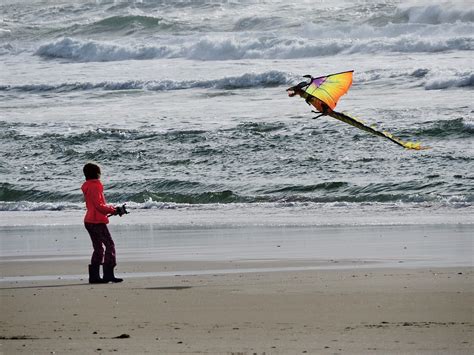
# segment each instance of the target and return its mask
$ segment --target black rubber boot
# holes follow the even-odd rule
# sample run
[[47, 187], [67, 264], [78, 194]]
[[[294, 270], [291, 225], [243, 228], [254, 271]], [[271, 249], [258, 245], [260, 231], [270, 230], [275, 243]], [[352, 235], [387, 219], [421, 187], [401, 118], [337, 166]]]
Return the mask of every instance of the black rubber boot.
[[100, 277], [100, 265], [89, 265], [89, 283], [92, 284], [105, 283], [105, 281], [101, 278]]
[[109, 282], [118, 283], [123, 281], [124, 280], [120, 278], [116, 278], [114, 275], [114, 267], [112, 266], [107, 265], [103, 265], [103, 278], [104, 282]]

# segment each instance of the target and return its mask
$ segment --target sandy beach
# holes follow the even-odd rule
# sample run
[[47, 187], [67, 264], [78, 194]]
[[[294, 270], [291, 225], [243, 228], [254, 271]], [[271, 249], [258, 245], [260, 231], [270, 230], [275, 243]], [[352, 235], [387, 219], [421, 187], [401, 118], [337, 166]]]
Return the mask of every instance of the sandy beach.
[[[426, 353], [470, 354], [473, 349], [473, 288], [471, 268], [418, 269], [355, 269], [345, 270], [252, 272], [193, 275], [161, 277], [127, 278], [123, 284], [88, 285], [85, 279], [76, 281], [25, 282], [2, 284], [2, 300], [1, 351], [6, 354], [23, 353], [47, 354], [58, 353], [80, 353], [84, 354], [117, 352], [127, 354], [152, 353], [173, 354], [190, 353], [231, 354], [309, 354]], [[167, 263], [144, 263], [138, 267], [133, 263], [123, 263], [120, 269], [129, 271], [166, 270], [175, 266]], [[282, 264], [273, 262], [238, 263], [231, 268], [318, 265], [309, 261]], [[180, 265], [190, 269], [224, 269], [230, 265], [197, 264]], [[60, 262], [57, 267], [74, 269], [77, 265]]]
[[126, 280], [120, 284], [88, 285], [86, 272], [90, 247], [79, 224], [42, 225], [42, 218], [35, 218], [36, 225], [17, 225], [3, 215], [2, 227], [0, 351], [5, 354], [30, 353], [38, 354], [67, 353], [177, 354], [194, 353], [217, 354], [469, 354], [473, 352], [473, 284], [471, 224], [363, 226], [340, 225], [326, 226], [270, 226], [210, 227], [203, 222], [200, 227], [163, 225], [111, 224], [119, 255], [117, 274]]

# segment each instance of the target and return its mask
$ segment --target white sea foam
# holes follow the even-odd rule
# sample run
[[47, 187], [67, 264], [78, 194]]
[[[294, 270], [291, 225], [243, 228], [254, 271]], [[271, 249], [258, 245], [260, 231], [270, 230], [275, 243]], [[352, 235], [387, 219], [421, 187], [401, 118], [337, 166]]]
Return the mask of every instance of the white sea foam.
[[[213, 21], [210, 28], [202, 27], [203, 33], [185, 30], [178, 36], [171, 34], [164, 34], [158, 37], [148, 37], [142, 41], [136, 39], [126, 42], [127, 38], [122, 36], [114, 41], [93, 40], [67, 37], [49, 43], [45, 37], [45, 42], [37, 49], [36, 54], [46, 58], [59, 58], [78, 62], [109, 61], [172, 58], [182, 58], [200, 60], [286, 59], [328, 56], [341, 54], [399, 52], [407, 53], [440, 52], [458, 50], [474, 50], [474, 38], [472, 30], [474, 19], [474, 11], [468, 2], [464, 4], [447, 2], [440, 4], [418, 3], [410, 3], [394, 8], [388, 5], [387, 10], [374, 11], [368, 8], [368, 16], [363, 21], [349, 22], [331, 21], [332, 12], [328, 13], [324, 20], [302, 19], [300, 23], [295, 23], [294, 18], [283, 19], [270, 12], [265, 16], [250, 15], [244, 12], [236, 14], [233, 31], [226, 26], [232, 25], [233, 18], [223, 27], [215, 31], [210, 30], [212, 26], [219, 26], [220, 21]], [[133, 13], [129, 16], [114, 16], [103, 19], [99, 19], [98, 23], [111, 21], [118, 28], [122, 28], [121, 20], [127, 23], [135, 19], [142, 20], [149, 17]], [[288, 27], [288, 31], [278, 31], [275, 27], [275, 23], [279, 23], [278, 28]], [[104, 28], [100, 27], [98, 33], [108, 33]], [[64, 36], [71, 36], [73, 32], [64, 31]], [[294, 5], [294, 10], [301, 11], [298, 5]], [[94, 38], [107, 38], [111, 36], [97, 36]]]
[[371, 40], [373, 41], [360, 41], [356, 42], [347, 49], [346, 52], [351, 53], [370, 53], [393, 52], [412, 53], [421, 52], [425, 52], [429, 53], [434, 52], [440, 52], [454, 50], [474, 50], [474, 39], [469, 37], [447, 38], [449, 39], [439, 38], [436, 39], [428, 38], [402, 36], [395, 39], [387, 39], [383, 41]]
[[11, 34], [11, 30], [7, 29], [4, 29], [0, 28], [0, 38], [2, 37], [6, 37], [10, 35]]
[[447, 2], [442, 4], [433, 4], [418, 6], [400, 7], [399, 12], [409, 23], [436, 24], [464, 22], [474, 22], [474, 10], [471, 2], [457, 3], [451, 3]]
[[36, 52], [37, 55], [51, 58], [61, 58], [87, 62], [90, 61], [115, 61], [135, 59], [148, 59], [170, 57], [174, 56], [172, 52], [168, 47], [136, 46], [131, 46], [117, 45], [112, 43], [104, 42], [81, 40], [69, 38], [63, 38], [63, 39], [41, 46]]
[[426, 90], [435, 90], [452, 88], [457, 87], [474, 87], [474, 73], [470, 73], [464, 73], [455, 75], [443, 76], [435, 77], [430, 79], [426, 82], [424, 86]]
[[[243, 210], [255, 208], [275, 210], [283, 208], [313, 209], [317, 208], [325, 210], [338, 209], [349, 209], [356, 210], [361, 208], [361, 203], [339, 202], [318, 203], [314, 202], [295, 202], [291, 203], [281, 202], [257, 203], [208, 204], [197, 204], [160, 202], [150, 199], [140, 203], [131, 201], [125, 203], [128, 209], [132, 214], [134, 210], [173, 210], [177, 209], [222, 210], [231, 210], [238, 208]], [[472, 208], [472, 196], [459, 196], [455, 195], [441, 199], [435, 202], [431, 201], [428, 202], [422, 199], [420, 201], [400, 202], [386, 203], [382, 204], [378, 202], [365, 202], [363, 205], [365, 209], [376, 208], [382, 206], [387, 209], [403, 210], [409, 208], [431, 208], [434, 204], [439, 208]], [[28, 211], [32, 212], [37, 211], [85, 211], [85, 207], [84, 203], [65, 202], [57, 202], [56, 203], [23, 201], [9, 202], [0, 201], [0, 211], [15, 211], [24, 212]]]
[[22, 201], [8, 202], [0, 201], [0, 211], [55, 211], [74, 210], [83, 209], [84, 207], [83, 203], [60, 202], [40, 202]]
[[207, 37], [191, 42], [180, 45], [142, 46], [144, 45], [133, 46], [104, 42], [66, 38], [40, 46], [35, 55], [47, 58], [58, 58], [81, 62], [98, 61], [114, 61], [170, 58], [182, 58], [200, 60], [272, 59], [285, 59], [324, 56], [342, 54], [395, 52], [413, 53], [418, 52], [439, 52], [455, 50], [474, 50], [474, 37], [465, 36], [444, 38], [427, 38], [409, 35], [393, 38], [369, 39], [357, 39], [343, 40], [339, 39], [311, 40], [298, 39], [264, 38], [257, 39], [249, 38], [215, 38]]
[[274, 70], [261, 73], [248, 73], [238, 76], [233, 76], [212, 80], [175, 81], [171, 80], [154, 81], [132, 80], [120, 82], [101, 82], [97, 83], [87, 82], [66, 83], [54, 84], [32, 84], [11, 86], [7, 85], [0, 85], [0, 91], [46, 92], [50, 91], [57, 92], [61, 92], [78, 91], [100, 89], [107, 90], [140, 90], [159, 91], [178, 90], [194, 88], [235, 89], [243, 89], [261, 87], [268, 87], [291, 84], [295, 79], [291, 74]]
[[[246, 73], [239, 76], [233, 76], [210, 80], [190, 80], [186, 81], [164, 80], [139, 80], [92, 82], [71, 82], [52, 84], [0, 85], [0, 91], [12, 91], [37, 93], [50, 92], [66, 92], [96, 90], [116, 91], [127, 90], [166, 91], [192, 89], [217, 89], [224, 90], [247, 89], [262, 87], [271, 87], [295, 84], [299, 77], [287, 72], [273, 70], [261, 73]], [[413, 85], [418, 80], [418, 85], [423, 87], [427, 90], [438, 90], [442, 89], [470, 87], [474, 86], [474, 73], [466, 72], [446, 71], [442, 73], [437, 73], [425, 68], [419, 68], [411, 70], [382, 70], [357, 73], [357, 81], [359, 85], [380, 80], [388, 81], [391, 86], [396, 78], [406, 78], [406, 81], [399, 81], [400, 85], [406, 84]]]

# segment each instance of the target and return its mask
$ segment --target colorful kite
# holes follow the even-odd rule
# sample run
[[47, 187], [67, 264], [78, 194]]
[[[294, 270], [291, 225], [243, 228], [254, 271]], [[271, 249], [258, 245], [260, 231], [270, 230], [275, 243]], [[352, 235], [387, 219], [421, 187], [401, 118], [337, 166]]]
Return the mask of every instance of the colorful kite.
[[320, 113], [316, 118], [327, 115], [360, 129], [378, 136], [384, 137], [405, 148], [418, 150], [427, 149], [427, 147], [422, 147], [419, 143], [409, 142], [405, 142], [385, 131], [380, 131], [373, 127], [367, 125], [362, 121], [343, 113], [338, 112], [334, 110], [340, 97], [346, 93], [352, 84], [353, 71], [348, 71], [315, 78], [310, 75], [303, 76], [311, 80], [308, 82], [302, 82], [297, 85], [287, 89], [288, 95], [291, 97], [298, 95], [305, 99], [308, 104], [314, 106], [318, 111], [311, 111], [315, 113]]

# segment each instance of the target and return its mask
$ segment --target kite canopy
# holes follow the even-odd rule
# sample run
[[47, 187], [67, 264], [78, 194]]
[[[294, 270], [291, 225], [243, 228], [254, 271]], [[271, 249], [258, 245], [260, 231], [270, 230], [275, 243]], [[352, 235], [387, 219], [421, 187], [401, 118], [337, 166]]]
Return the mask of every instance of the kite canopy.
[[[294, 86], [287, 89], [288, 95], [292, 97], [298, 94], [309, 104], [314, 106], [321, 114], [314, 119], [323, 116], [330, 116], [340, 121], [344, 122], [369, 133], [385, 138], [404, 148], [418, 150], [427, 149], [430, 147], [424, 147], [419, 143], [402, 141], [402, 140], [385, 131], [381, 131], [372, 126], [367, 125], [362, 121], [346, 114], [334, 111], [340, 97], [346, 93], [352, 84], [353, 70], [314, 78], [308, 74], [303, 77], [311, 78], [311, 82], [302, 82]], [[327, 110], [327, 108], [322, 107], [321, 102], [323, 102], [332, 110]]]
[[353, 71], [340, 72], [342, 73], [333, 74], [316, 78], [312, 78], [310, 83], [305, 92], [310, 95], [317, 98], [327, 104], [331, 109], [335, 108], [340, 97], [346, 93], [352, 84]]

